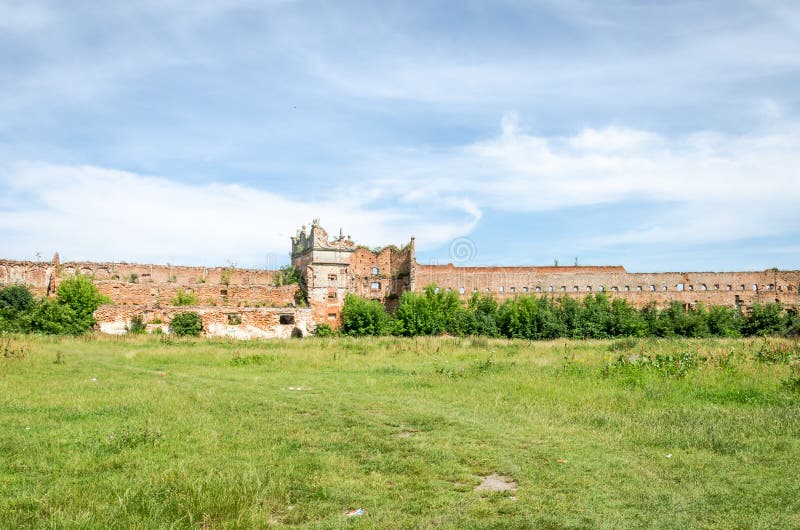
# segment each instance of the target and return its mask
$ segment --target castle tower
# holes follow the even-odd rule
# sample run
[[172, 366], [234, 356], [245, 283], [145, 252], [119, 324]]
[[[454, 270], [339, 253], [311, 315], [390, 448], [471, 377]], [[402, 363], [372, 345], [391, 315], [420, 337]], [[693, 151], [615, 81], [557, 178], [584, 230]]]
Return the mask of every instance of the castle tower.
[[292, 265], [298, 269], [301, 279], [301, 286], [305, 291], [316, 322], [321, 323], [326, 322], [337, 327], [345, 295], [351, 290], [349, 279], [349, 268], [352, 254], [356, 249], [355, 243], [349, 237], [345, 238], [341, 230], [338, 238], [330, 240], [327, 232], [320, 225], [316, 218], [307, 234], [305, 225], [292, 240]]
[[349, 293], [380, 301], [392, 309], [402, 292], [413, 288], [415, 277], [414, 240], [402, 249], [390, 245], [374, 251], [362, 246], [356, 246], [355, 242], [341, 230], [336, 238], [330, 240], [327, 232], [321, 227], [318, 220], [314, 220], [308, 232], [305, 226], [292, 238], [292, 265], [298, 269], [301, 277], [301, 286], [305, 291], [316, 322], [338, 326], [345, 296]]

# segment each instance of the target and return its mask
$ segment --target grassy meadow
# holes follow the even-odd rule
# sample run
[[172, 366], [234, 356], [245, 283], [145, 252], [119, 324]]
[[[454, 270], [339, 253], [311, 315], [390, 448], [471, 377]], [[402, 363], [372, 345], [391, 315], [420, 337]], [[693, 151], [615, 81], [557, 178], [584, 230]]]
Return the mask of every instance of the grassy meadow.
[[[160, 337], [82, 338], [15, 336], [0, 339], [0, 528], [584, 528], [800, 528], [800, 380], [797, 343], [779, 339], [567, 341], [535, 342], [461, 338], [340, 338], [241, 342]], [[474, 491], [483, 478], [496, 472], [516, 482], [516, 491]], [[364, 508], [365, 515], [345, 517], [346, 510]]]

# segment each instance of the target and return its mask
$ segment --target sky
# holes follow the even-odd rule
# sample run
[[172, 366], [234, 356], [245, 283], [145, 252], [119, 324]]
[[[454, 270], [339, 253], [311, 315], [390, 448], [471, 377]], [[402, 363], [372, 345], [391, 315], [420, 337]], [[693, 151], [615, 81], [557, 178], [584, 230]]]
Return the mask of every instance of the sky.
[[474, 265], [621, 264], [631, 271], [676, 271], [800, 269], [800, 3], [793, 1], [456, 0], [452, 1], [146, 0], [125, 2], [0, 0], [0, 258], [49, 259], [56, 250], [63, 259], [275, 268], [289, 262], [290, 236], [317, 217], [332, 235], [341, 229], [364, 245], [406, 244], [414, 235], [418, 262]]

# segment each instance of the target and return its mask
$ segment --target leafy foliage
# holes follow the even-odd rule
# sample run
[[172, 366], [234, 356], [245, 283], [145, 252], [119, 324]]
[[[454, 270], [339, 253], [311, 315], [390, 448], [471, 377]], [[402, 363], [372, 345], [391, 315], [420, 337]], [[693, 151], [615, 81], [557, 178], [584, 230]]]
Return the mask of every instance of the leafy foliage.
[[173, 299], [173, 304], [177, 306], [189, 306], [196, 305], [199, 303], [197, 295], [193, 292], [189, 291], [189, 292], [182, 290], [184, 289], [179, 288], [176, 293], [176, 297], [177, 298]]
[[301, 277], [299, 269], [292, 265], [287, 265], [280, 268], [280, 270], [275, 273], [273, 277], [273, 282], [275, 286], [281, 286], [294, 284], [299, 285], [301, 284]]
[[342, 329], [345, 334], [356, 336], [375, 335], [379, 335], [388, 334], [390, 319], [383, 305], [377, 300], [367, 300], [349, 293], [345, 298], [345, 300], [342, 311], [342, 318], [343, 324]]
[[[81, 275], [76, 275], [61, 282], [57, 290], [58, 303], [69, 309], [73, 314], [74, 326], [81, 331], [88, 331], [95, 323], [93, 316], [94, 311], [102, 304], [112, 302], [109, 298], [101, 294], [89, 277]], [[63, 312], [60, 316], [65, 317], [69, 312]]]
[[754, 303], [748, 316], [743, 324], [742, 329], [745, 335], [779, 335], [786, 331], [788, 320], [785, 316], [783, 306], [778, 303], [772, 303], [764, 304]]
[[136, 315], [131, 318], [131, 321], [127, 328], [128, 333], [133, 334], [142, 334], [146, 332], [146, 325], [144, 324], [143, 315]]
[[404, 336], [441, 335], [501, 337], [531, 340], [544, 340], [562, 337], [577, 339], [603, 339], [621, 337], [737, 337], [743, 335], [787, 335], [800, 332], [800, 319], [777, 304], [754, 305], [750, 314], [744, 315], [740, 309], [721, 306], [706, 307], [702, 304], [689, 308], [677, 300], [660, 310], [653, 305], [638, 310], [623, 298], [610, 299], [604, 292], [588, 295], [581, 300], [566, 296], [555, 298], [546, 296], [522, 295], [507, 299], [501, 303], [489, 295], [477, 293], [464, 305], [457, 293], [430, 285], [421, 292], [403, 292], [397, 307], [391, 316], [379, 305], [349, 294], [345, 302], [348, 318], [344, 325], [345, 333], [357, 335], [393, 334]]
[[175, 315], [170, 323], [170, 328], [173, 333], [178, 336], [200, 336], [202, 329], [202, 320], [199, 314], [195, 312], [183, 312]]
[[32, 308], [35, 303], [34, 298], [27, 287], [20, 285], [14, 285], [0, 290], [0, 310], [12, 310], [18, 312], [23, 312]]
[[336, 333], [330, 325], [326, 323], [321, 323], [316, 326], [314, 331], [314, 335], [318, 337], [331, 337], [336, 335]]

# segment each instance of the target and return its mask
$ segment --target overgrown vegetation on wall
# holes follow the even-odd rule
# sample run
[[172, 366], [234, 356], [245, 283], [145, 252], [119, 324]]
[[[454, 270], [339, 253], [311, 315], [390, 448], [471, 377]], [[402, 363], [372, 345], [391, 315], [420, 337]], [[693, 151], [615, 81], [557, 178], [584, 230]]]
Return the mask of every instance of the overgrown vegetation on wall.
[[193, 292], [189, 291], [184, 291], [183, 289], [179, 288], [176, 293], [176, 297], [173, 300], [173, 305], [180, 306], [187, 306], [198, 305], [199, 303], [197, 295]]
[[761, 335], [800, 335], [800, 317], [787, 311], [779, 303], [756, 304], [745, 315], [738, 309], [721, 306], [685, 308], [682, 303], [676, 301], [660, 311], [653, 305], [638, 310], [622, 298], [611, 300], [604, 294], [587, 295], [582, 301], [570, 297], [554, 298], [545, 296], [521, 295], [500, 303], [489, 295], [475, 294], [465, 306], [455, 292], [444, 292], [431, 285], [422, 293], [404, 292], [394, 313], [389, 315], [382, 304], [350, 294], [346, 297], [342, 313], [343, 323], [342, 332], [353, 336], [390, 334], [404, 336], [435, 335], [442, 334], [516, 338], [534, 340], [564, 337], [578, 339], [625, 337], [731, 337]]
[[93, 314], [99, 305], [110, 302], [109, 298], [101, 294], [88, 277], [78, 275], [67, 279], [59, 284], [56, 298], [35, 300], [26, 286], [16, 285], [0, 289], [0, 332], [8, 332], [77, 335], [91, 330], [95, 322]]
[[300, 285], [301, 281], [301, 277], [299, 269], [292, 265], [287, 265], [282, 267], [274, 273], [273, 280], [274, 285], [279, 287], [286, 285]]

